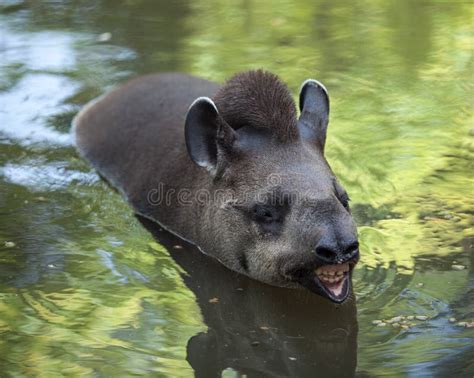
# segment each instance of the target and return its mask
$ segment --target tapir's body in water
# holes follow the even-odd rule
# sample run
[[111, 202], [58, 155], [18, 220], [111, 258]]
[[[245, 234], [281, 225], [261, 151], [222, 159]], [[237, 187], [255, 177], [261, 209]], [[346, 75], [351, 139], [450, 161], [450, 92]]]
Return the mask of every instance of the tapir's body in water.
[[93, 102], [81, 111], [74, 121], [74, 131], [79, 151], [109, 183], [122, 193], [137, 213], [155, 221], [168, 230], [193, 243], [231, 269], [272, 285], [308, 289], [339, 303], [344, 301], [351, 292], [351, 273], [359, 255], [356, 231], [349, 208], [347, 194], [338, 182], [324, 157], [324, 149], [329, 113], [329, 99], [326, 89], [315, 80], [307, 80], [302, 86], [299, 100], [301, 112], [299, 120], [293, 99], [287, 87], [275, 75], [262, 71], [251, 71], [236, 75], [223, 85], [181, 74], [156, 74], [135, 79]]

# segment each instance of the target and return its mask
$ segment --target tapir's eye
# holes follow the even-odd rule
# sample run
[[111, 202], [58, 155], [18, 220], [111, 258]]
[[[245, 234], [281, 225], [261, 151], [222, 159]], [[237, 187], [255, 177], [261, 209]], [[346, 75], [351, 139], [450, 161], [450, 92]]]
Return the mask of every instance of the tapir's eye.
[[259, 206], [258, 204], [254, 206], [252, 210], [252, 214], [254, 218], [257, 222], [266, 223], [270, 223], [275, 221], [278, 220], [277, 212], [274, 209], [260, 205]]

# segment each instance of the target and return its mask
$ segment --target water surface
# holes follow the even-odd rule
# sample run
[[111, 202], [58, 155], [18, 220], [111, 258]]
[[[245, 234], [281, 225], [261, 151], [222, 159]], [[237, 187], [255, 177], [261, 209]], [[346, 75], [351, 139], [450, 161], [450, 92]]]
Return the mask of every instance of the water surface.
[[[473, 258], [473, 63], [472, 59], [474, 6], [470, 2], [414, 1], [405, 0], [356, 2], [348, 1], [165, 1], [135, 0], [7, 1], [0, 2], [0, 368], [5, 376], [114, 376], [147, 375], [169, 377], [210, 376], [263, 376], [362, 375], [441, 375], [472, 376], [474, 369], [473, 329], [458, 324], [474, 321]], [[356, 306], [353, 300], [338, 309], [319, 298], [273, 288], [245, 279], [200, 256], [193, 248], [136, 219], [119, 195], [111, 191], [75, 152], [69, 133], [71, 119], [86, 102], [128, 78], [148, 72], [183, 71], [220, 82], [239, 70], [262, 67], [274, 72], [287, 82], [296, 97], [300, 84], [309, 77], [323, 81], [330, 91], [332, 108], [327, 147], [328, 160], [350, 194], [360, 234], [362, 258], [355, 275]], [[426, 318], [407, 321], [407, 327], [373, 325], [373, 320], [386, 320], [399, 315]]]

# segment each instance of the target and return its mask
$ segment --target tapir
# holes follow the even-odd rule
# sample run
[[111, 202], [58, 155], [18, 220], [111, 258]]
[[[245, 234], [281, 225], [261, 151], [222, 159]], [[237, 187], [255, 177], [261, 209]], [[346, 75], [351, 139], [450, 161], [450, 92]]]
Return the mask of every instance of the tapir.
[[308, 79], [302, 84], [299, 95], [299, 116], [290, 89], [275, 75], [262, 69], [237, 73], [222, 85], [182, 73], [157, 73], [133, 79], [86, 105], [73, 120], [73, 133], [78, 151], [110, 185], [123, 195], [136, 213], [157, 223], [163, 228], [198, 247], [202, 252], [215, 258], [229, 269], [271, 285], [297, 289], [305, 288], [336, 303], [342, 303], [352, 291], [352, 272], [359, 258], [359, 246], [356, 227], [351, 214], [348, 195], [329, 166], [324, 154], [330, 106], [328, 92], [319, 81]]

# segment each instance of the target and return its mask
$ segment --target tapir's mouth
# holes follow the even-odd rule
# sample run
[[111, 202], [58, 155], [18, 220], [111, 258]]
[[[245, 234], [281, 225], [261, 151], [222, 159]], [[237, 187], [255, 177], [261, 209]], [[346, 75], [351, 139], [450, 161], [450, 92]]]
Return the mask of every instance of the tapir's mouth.
[[351, 284], [352, 272], [358, 261], [358, 255], [354, 258], [340, 263], [334, 264], [320, 265], [310, 270], [303, 269], [293, 273], [293, 280], [298, 282], [302, 286], [313, 292], [323, 296], [335, 303], [342, 303], [347, 299], [351, 292]]
[[344, 301], [350, 293], [351, 283], [351, 272], [356, 263], [347, 262], [340, 264], [324, 265], [319, 267], [314, 270], [315, 275], [314, 279], [316, 283], [331, 300], [337, 303]]

